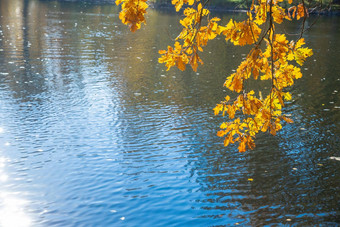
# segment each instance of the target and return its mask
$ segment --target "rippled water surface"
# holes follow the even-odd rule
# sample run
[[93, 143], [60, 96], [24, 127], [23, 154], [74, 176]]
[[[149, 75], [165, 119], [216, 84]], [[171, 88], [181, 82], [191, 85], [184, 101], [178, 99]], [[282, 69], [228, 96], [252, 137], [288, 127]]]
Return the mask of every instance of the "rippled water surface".
[[[221, 139], [215, 135], [222, 118], [213, 116], [212, 108], [227, 94], [222, 87], [225, 77], [235, 69], [247, 50], [243, 48], [235, 48], [219, 39], [209, 44], [202, 57], [205, 63], [198, 72], [171, 70], [166, 72], [164, 66], [157, 63], [159, 49], [166, 48], [179, 31], [178, 16], [170, 12], [150, 10], [148, 14], [148, 25], [132, 35], [119, 21], [117, 8], [110, 5], [31, 0], [0, 0], [0, 226], [158, 226], [275, 225], [312, 225], [337, 226], [340, 219], [340, 161], [335, 159], [340, 156], [339, 132], [340, 108], [339, 92], [340, 88], [340, 17], [321, 17], [305, 37], [315, 53], [303, 67], [304, 77], [293, 87], [294, 100], [285, 107], [286, 114], [291, 114], [296, 123], [288, 125], [275, 137], [263, 133], [257, 139], [257, 149], [240, 155], [235, 146], [224, 148]], [[287, 30], [293, 33], [298, 31], [298, 26], [287, 26]], [[243, 15], [222, 15], [224, 23], [230, 18]]]

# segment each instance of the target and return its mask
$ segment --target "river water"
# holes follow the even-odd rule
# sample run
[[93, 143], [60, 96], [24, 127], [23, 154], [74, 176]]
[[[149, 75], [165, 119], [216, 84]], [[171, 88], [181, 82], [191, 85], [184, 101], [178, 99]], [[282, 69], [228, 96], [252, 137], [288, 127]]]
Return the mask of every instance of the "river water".
[[[276, 137], [265, 134], [258, 135], [256, 150], [240, 154], [235, 146], [223, 147], [223, 141], [215, 135], [223, 118], [213, 116], [213, 108], [228, 92], [222, 88], [225, 77], [233, 71], [247, 52], [247, 48], [236, 48], [220, 39], [212, 42], [202, 55], [204, 64], [196, 73], [189, 69], [184, 72], [174, 69], [166, 71], [164, 65], [157, 64], [158, 50], [171, 45], [179, 30], [178, 15], [168, 11], [150, 10], [147, 19], [148, 25], [133, 34], [118, 20], [118, 9], [112, 5], [31, 0], [0, 0], [0, 227], [31, 226], [212, 226], [313, 225], [338, 226], [340, 218], [340, 151], [339, 137], [340, 103], [339, 97], [340, 83], [340, 17], [322, 16], [305, 37], [314, 54], [303, 67], [304, 77], [297, 82], [292, 90], [295, 99], [286, 105], [285, 113], [291, 115], [295, 122], [284, 127]], [[221, 14], [224, 23], [231, 17], [242, 18], [243, 14]], [[298, 32], [298, 24], [284, 27], [290, 33]], [[309, 24], [317, 17], [310, 17]]]

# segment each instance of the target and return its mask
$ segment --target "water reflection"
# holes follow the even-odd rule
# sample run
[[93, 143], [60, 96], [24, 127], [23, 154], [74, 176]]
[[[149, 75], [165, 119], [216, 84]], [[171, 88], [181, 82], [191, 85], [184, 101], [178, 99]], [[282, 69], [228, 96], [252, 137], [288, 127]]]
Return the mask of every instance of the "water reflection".
[[7, 173], [5, 172], [6, 164], [10, 161], [1, 155], [3, 154], [0, 153], [0, 182], [1, 186], [0, 191], [0, 225], [4, 227], [11, 227], [15, 226], [22, 227], [27, 227], [31, 226], [32, 222], [31, 217], [27, 213], [27, 208], [30, 202], [22, 198], [22, 193], [16, 192], [11, 190], [7, 190], [7, 182], [9, 181]]
[[[225, 96], [222, 86], [226, 75], [236, 67], [247, 50], [231, 47], [221, 39], [211, 43], [202, 56], [205, 63], [199, 72], [171, 70], [167, 72], [162, 65], [157, 64], [158, 50], [166, 47], [179, 32], [178, 17], [168, 12], [151, 10], [148, 14], [148, 26], [133, 34], [118, 20], [117, 9], [112, 6], [58, 1], [8, 1], [0, 1], [0, 126], [0, 146], [4, 159], [0, 174], [1, 183], [6, 186], [0, 189], [0, 210], [7, 214], [15, 211], [23, 217], [22, 223], [50, 226], [71, 226], [92, 225], [96, 226], [219, 225], [260, 225], [291, 224], [296, 225], [335, 224], [339, 215], [338, 206], [339, 196], [338, 161], [328, 157], [339, 157], [339, 123], [338, 76], [339, 66], [336, 61], [340, 44], [336, 38], [340, 31], [336, 26], [330, 29], [328, 24], [338, 24], [339, 18], [324, 18], [306, 37], [315, 51], [315, 61], [305, 64], [305, 75], [292, 90], [295, 100], [288, 104], [286, 112], [294, 117], [295, 123], [286, 126], [276, 138], [263, 134], [259, 136], [256, 150], [243, 154], [235, 153], [236, 147], [223, 148], [221, 139], [216, 136], [216, 130], [222, 119], [212, 115], [212, 107]], [[224, 22], [232, 15], [222, 15]], [[19, 207], [12, 207], [15, 198]], [[294, 32], [296, 26], [285, 28]]]

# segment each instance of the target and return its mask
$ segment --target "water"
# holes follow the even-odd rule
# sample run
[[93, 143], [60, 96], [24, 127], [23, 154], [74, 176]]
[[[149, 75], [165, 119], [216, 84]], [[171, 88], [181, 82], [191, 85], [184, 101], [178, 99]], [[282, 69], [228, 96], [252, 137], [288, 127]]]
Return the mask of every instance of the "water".
[[[225, 77], [235, 69], [246, 52], [246, 48], [235, 48], [221, 39], [211, 43], [202, 56], [205, 64], [196, 73], [189, 70], [184, 72], [174, 69], [167, 72], [164, 66], [157, 63], [159, 49], [166, 48], [179, 31], [178, 16], [166, 11], [149, 10], [147, 26], [132, 35], [119, 21], [117, 8], [110, 5], [96, 5], [88, 3], [72, 3], [53, 1], [41, 1], [1, 0], [0, 6], [0, 226], [154, 226], [281, 225], [314, 225], [337, 226], [340, 219], [340, 162], [332, 157], [339, 157], [340, 65], [339, 17], [322, 17], [305, 36], [315, 53], [303, 68], [304, 76], [293, 88], [294, 101], [286, 105], [286, 114], [291, 114], [296, 123], [288, 125], [275, 137], [263, 133], [257, 139], [257, 149], [240, 155], [235, 146], [224, 148], [222, 139], [215, 136], [222, 118], [213, 116], [212, 108], [227, 94], [222, 87]], [[223, 20], [243, 16], [225, 14]], [[298, 30], [297, 25], [285, 28], [293, 33]]]

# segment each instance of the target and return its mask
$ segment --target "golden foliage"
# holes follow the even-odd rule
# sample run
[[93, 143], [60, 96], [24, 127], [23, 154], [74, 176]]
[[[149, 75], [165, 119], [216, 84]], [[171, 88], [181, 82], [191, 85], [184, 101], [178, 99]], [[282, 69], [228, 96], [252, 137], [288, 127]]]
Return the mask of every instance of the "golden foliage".
[[[214, 39], [218, 34], [218, 27], [219, 29], [217, 22], [221, 20], [216, 17], [208, 20], [205, 26], [202, 25], [202, 19], [210, 14], [209, 10], [203, 8], [201, 3], [199, 3], [196, 9], [190, 7], [185, 9], [183, 13], [185, 17], [179, 22], [183, 27], [181, 32], [176, 39], [175, 47], [176, 53], [172, 52], [172, 48], [168, 47], [168, 50], [162, 50], [159, 52], [162, 56], [158, 59], [160, 63], [166, 63], [167, 70], [176, 65], [181, 70], [185, 70], [185, 65], [189, 63], [194, 71], [197, 71], [198, 63], [204, 64], [198, 54], [198, 53], [203, 51], [203, 47], [207, 45], [208, 41]], [[180, 40], [184, 44], [178, 45]], [[176, 1], [172, 1], [174, 2], [179, 3]]]
[[[171, 0], [177, 12], [185, 3], [189, 6], [183, 10], [184, 18], [179, 21], [183, 28], [173, 46], [168, 46], [167, 50], [160, 50], [159, 62], [164, 63], [168, 70], [174, 66], [183, 71], [188, 63], [195, 72], [200, 64], [204, 64], [199, 55], [207, 44], [209, 40], [213, 40], [220, 35], [227, 41], [239, 46], [252, 45], [250, 52], [237, 68], [236, 72], [227, 77], [224, 86], [233, 92], [238, 93], [237, 99], [232, 100], [228, 96], [213, 109], [215, 115], [228, 116], [229, 120], [221, 124], [217, 136], [224, 137], [224, 146], [237, 143], [239, 153], [255, 147], [254, 139], [259, 132], [268, 132], [274, 136], [282, 127], [282, 120], [290, 124], [294, 121], [281, 113], [286, 101], [292, 100], [291, 93], [283, 91], [285, 88], [293, 85], [295, 80], [302, 77], [301, 69], [297, 65], [302, 66], [305, 60], [313, 54], [312, 50], [304, 46], [305, 40], [301, 37], [296, 41], [289, 41], [285, 34], [276, 34], [275, 25], [287, 20], [305, 18], [309, 15], [303, 3], [285, 9], [280, 5], [284, 0], [254, 0], [247, 14], [247, 20], [237, 22], [232, 19], [224, 26], [219, 24], [221, 18], [215, 17], [210, 20], [210, 11], [204, 7], [208, 1], [194, 0]], [[116, 5], [123, 3], [120, 18], [122, 22], [130, 26], [131, 31], [138, 29], [141, 23], [145, 23], [144, 15], [147, 7], [146, 0], [117, 0]], [[263, 99], [261, 91], [257, 97], [253, 90], [247, 91], [245, 81], [251, 78], [263, 80], [270, 80], [272, 85], [268, 95]], [[288, 0], [288, 4], [292, 4], [292, 0]]]
[[119, 19], [121, 20], [123, 24], [127, 24], [130, 28], [131, 31], [134, 32], [139, 29], [140, 29], [142, 23], [146, 24], [146, 21], [144, 16], [146, 13], [146, 9], [148, 8], [148, 4], [145, 2], [148, 0], [116, 0], [116, 5], [118, 5], [122, 4], [121, 7], [122, 9], [119, 15]]

